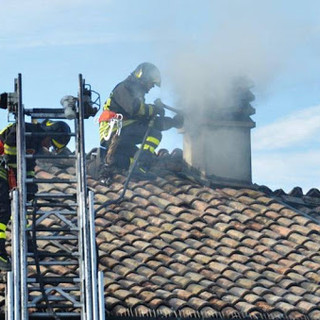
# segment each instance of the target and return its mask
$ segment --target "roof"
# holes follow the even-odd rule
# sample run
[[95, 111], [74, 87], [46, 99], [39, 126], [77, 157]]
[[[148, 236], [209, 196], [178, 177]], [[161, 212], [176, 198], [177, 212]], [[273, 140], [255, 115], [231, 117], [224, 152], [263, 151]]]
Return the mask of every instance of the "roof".
[[[320, 227], [319, 223], [320, 193], [315, 189], [305, 195], [272, 191], [264, 186], [236, 186], [204, 179], [181, 172], [182, 162], [176, 154], [161, 153], [155, 171], [158, 175], [156, 181], [131, 181], [123, 201], [96, 212], [96, 232], [100, 258], [100, 269], [104, 271], [106, 308], [110, 316], [128, 316], [145, 315], [186, 317], [190, 316], [213, 317], [221, 315], [227, 318], [235, 315], [266, 316], [275, 319], [280, 317], [320, 319]], [[126, 176], [118, 173], [108, 187], [89, 177], [88, 184], [95, 192], [96, 208], [110, 199], [116, 199], [122, 191]], [[38, 178], [54, 176], [65, 178], [74, 173], [74, 168], [49, 167], [40, 166], [36, 169]], [[58, 192], [74, 192], [74, 186], [54, 185]], [[67, 266], [57, 270], [48, 271], [59, 274], [73, 273]], [[4, 285], [0, 294], [4, 295]], [[44, 184], [42, 191], [47, 191]]]
[[288, 206], [292, 207], [296, 211], [300, 212], [302, 215], [306, 215], [315, 220], [316, 223], [320, 223], [320, 193], [319, 189], [314, 188], [310, 189], [307, 193], [304, 194], [302, 188], [298, 187], [293, 188], [288, 194], [281, 189], [273, 191], [264, 186], [260, 186], [259, 189], [274, 197], [278, 202], [284, 202]]

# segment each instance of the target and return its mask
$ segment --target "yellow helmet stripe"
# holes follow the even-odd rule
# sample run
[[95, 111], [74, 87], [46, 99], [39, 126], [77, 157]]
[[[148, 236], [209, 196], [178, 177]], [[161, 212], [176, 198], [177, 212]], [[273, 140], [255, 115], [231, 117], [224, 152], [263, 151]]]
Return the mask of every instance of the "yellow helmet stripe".
[[49, 120], [47, 120], [45, 124], [46, 126], [50, 126], [54, 125], [54, 122], [53, 122]]
[[53, 144], [59, 149], [63, 148], [65, 145], [58, 142], [54, 139], [52, 139]]

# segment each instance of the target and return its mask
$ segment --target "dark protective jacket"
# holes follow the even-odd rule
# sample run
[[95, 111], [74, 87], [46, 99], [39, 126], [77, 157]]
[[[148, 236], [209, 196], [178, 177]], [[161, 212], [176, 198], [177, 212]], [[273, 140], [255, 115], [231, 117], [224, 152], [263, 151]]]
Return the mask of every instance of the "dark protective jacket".
[[106, 104], [109, 108], [112, 111], [123, 114], [124, 118], [137, 119], [141, 120], [150, 117], [152, 111], [148, 112], [152, 105], [145, 104], [145, 100], [144, 96], [147, 93], [145, 89], [137, 80], [137, 79], [130, 75], [130, 76], [116, 86], [112, 92]]
[[[3, 146], [3, 152], [2, 154], [7, 156], [7, 164], [10, 168], [17, 169], [17, 150], [16, 146], [17, 142], [17, 129], [15, 123], [11, 123], [0, 132], [0, 140]], [[33, 154], [39, 152], [42, 148], [41, 140], [45, 137], [41, 136], [26, 136], [26, 154]], [[25, 132], [44, 132], [40, 124], [25, 123]], [[27, 175], [29, 177], [35, 176], [34, 175], [35, 160], [31, 159], [27, 159], [26, 163]], [[3, 180], [7, 176], [3, 166], [1, 166], [0, 172], [0, 176]]]
[[[145, 104], [145, 95], [147, 92], [145, 88], [139, 82], [134, 76], [131, 75], [121, 82], [114, 88], [106, 102], [103, 108], [104, 111], [109, 110], [113, 112], [123, 114], [123, 127], [124, 127], [137, 121], [142, 122], [148, 122], [154, 112], [154, 106], [151, 104]], [[102, 121], [99, 125], [100, 142], [102, 142], [107, 135], [109, 130], [109, 121]]]

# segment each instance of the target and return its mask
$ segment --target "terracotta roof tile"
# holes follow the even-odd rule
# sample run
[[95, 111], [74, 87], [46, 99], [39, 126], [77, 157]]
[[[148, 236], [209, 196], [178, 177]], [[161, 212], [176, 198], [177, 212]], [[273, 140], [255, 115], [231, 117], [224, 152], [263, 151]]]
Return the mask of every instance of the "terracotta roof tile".
[[203, 286], [199, 284], [192, 282], [186, 287], [186, 291], [187, 290], [191, 292], [196, 295], [200, 295], [202, 292], [206, 291], [206, 287]]
[[320, 251], [320, 244], [315, 242], [316, 241], [309, 241], [309, 239], [300, 238], [299, 240], [302, 242], [302, 240], [304, 240], [306, 241], [301, 244], [309, 250], [313, 250]]
[[308, 272], [305, 275], [306, 279], [307, 277], [308, 279], [314, 281], [312, 282], [320, 283], [320, 273], [316, 273], [312, 271]]
[[226, 294], [228, 295], [224, 295], [222, 298], [224, 302], [225, 301], [233, 305], [234, 305], [240, 301], [242, 300], [242, 299], [236, 296], [230, 294]]
[[297, 305], [297, 303], [299, 303], [302, 299], [303, 301], [303, 298], [299, 296], [289, 293], [285, 295], [284, 298], [286, 301], [293, 305]]
[[170, 306], [176, 310], [181, 310], [181, 308], [186, 307], [188, 305], [186, 301], [176, 298], [171, 298], [168, 302]]
[[320, 255], [317, 251], [316, 253], [312, 254], [309, 256], [311, 260], [312, 259], [314, 262], [318, 262], [316, 263], [320, 264]]
[[276, 304], [280, 302], [283, 301], [283, 298], [270, 293], [268, 293], [263, 296], [266, 301], [270, 304], [273, 305], [278, 305]]
[[261, 202], [266, 205], [269, 206], [276, 202], [273, 198], [267, 197], [263, 195], [260, 196], [259, 195], [256, 199], [258, 200], [257, 201]]
[[239, 308], [240, 312], [242, 312], [248, 314], [254, 313], [255, 311], [260, 312], [261, 310], [260, 308], [250, 303], [248, 303], [244, 301], [241, 301], [235, 304], [238, 310]]
[[210, 307], [210, 304], [206, 301], [197, 297], [193, 297], [189, 299], [188, 302], [193, 309], [194, 310], [200, 310], [206, 307]]
[[304, 298], [308, 301], [314, 304], [319, 306], [320, 304], [320, 297], [318, 296], [312, 295], [314, 294], [307, 294], [309, 293], [305, 294], [304, 293], [303, 298]]
[[[309, 228], [310, 228], [312, 233], [314, 233], [318, 236], [320, 233], [320, 225], [314, 223], [310, 221], [308, 221], [310, 222], [305, 225]], [[311, 236], [311, 233], [310, 234]]]
[[263, 278], [263, 276], [259, 272], [251, 270], [249, 270], [245, 272], [245, 276], [250, 279], [256, 281], [257, 281], [261, 278]]
[[320, 311], [318, 310], [314, 310], [310, 312], [309, 315], [311, 319], [319, 319], [320, 317]]
[[231, 229], [226, 232], [227, 236], [228, 235], [232, 238], [240, 242], [241, 242], [248, 237], [247, 235], [240, 231], [233, 229]]

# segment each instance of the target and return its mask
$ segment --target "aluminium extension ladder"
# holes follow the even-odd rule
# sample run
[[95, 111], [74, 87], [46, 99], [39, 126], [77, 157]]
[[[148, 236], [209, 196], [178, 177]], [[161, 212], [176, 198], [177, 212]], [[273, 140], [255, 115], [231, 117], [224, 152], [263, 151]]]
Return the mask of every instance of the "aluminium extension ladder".
[[[32, 155], [26, 154], [26, 137], [34, 135], [40, 136], [45, 134], [26, 132], [25, 117], [28, 116], [32, 119], [66, 119], [64, 109], [37, 108], [31, 109], [25, 109], [22, 100], [22, 86], [21, 73], [15, 81], [15, 94], [16, 102], [12, 111], [17, 125], [17, 189], [13, 191], [12, 200], [12, 226], [11, 230], [12, 244], [12, 270], [7, 275], [6, 312], [6, 320], [48, 319], [66, 319], [99, 320], [105, 318], [103, 274], [97, 271], [97, 263], [94, 218], [94, 200], [93, 192], [87, 190], [84, 138], [84, 129], [85, 82], [80, 73], [79, 77], [79, 91], [75, 106], [76, 115], [74, 120], [74, 131], [69, 134], [75, 141], [75, 153], [66, 155], [58, 155], [46, 154]], [[26, 167], [26, 162], [28, 158], [47, 160], [54, 163], [55, 159], [67, 159], [74, 163], [75, 175], [72, 179], [55, 178], [51, 179], [27, 178]], [[27, 187], [28, 183], [51, 184], [54, 191], [53, 183], [65, 186], [76, 186], [76, 191], [72, 193], [49, 191], [45, 193], [38, 192], [32, 202], [27, 201]], [[36, 248], [41, 242], [41, 251]], [[60, 270], [70, 269], [70, 273]], [[33, 248], [28, 243], [33, 243]], [[60, 134], [56, 133], [53, 137]]]

